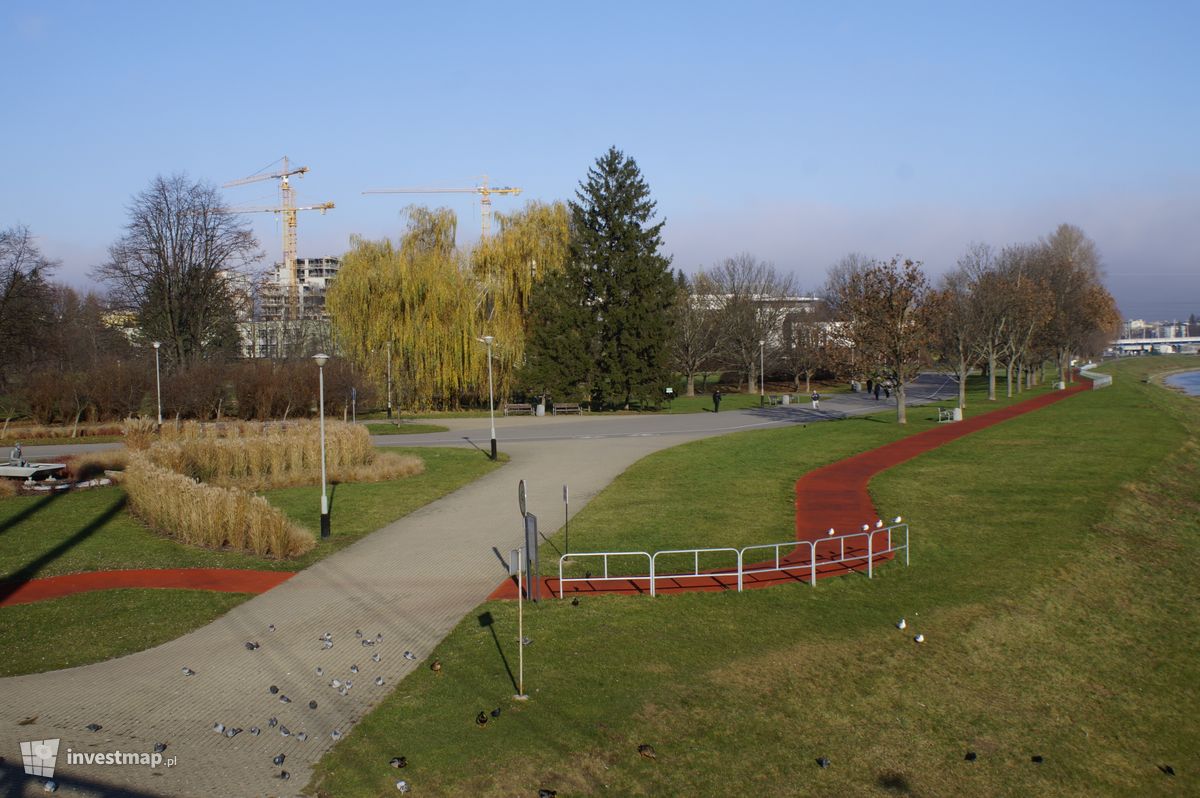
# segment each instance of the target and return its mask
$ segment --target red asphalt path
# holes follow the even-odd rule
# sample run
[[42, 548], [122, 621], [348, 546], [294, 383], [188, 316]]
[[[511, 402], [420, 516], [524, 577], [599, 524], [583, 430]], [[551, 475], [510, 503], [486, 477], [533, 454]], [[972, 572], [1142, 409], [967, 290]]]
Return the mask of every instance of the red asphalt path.
[[78, 573], [31, 580], [19, 583], [0, 581], [0, 606], [24, 604], [90, 591], [125, 588], [164, 588], [259, 594], [271, 589], [293, 576], [294, 572], [264, 571], [233, 569], [148, 569], [144, 570], [121, 570]]
[[[841, 553], [839, 542], [822, 543], [831, 527], [839, 535], [859, 531], [863, 524], [874, 524], [879, 516], [867, 490], [870, 479], [881, 472], [956, 439], [1051, 404], [1092, 388], [1091, 380], [1081, 379], [1064, 390], [1043, 393], [1010, 406], [918, 433], [809, 472], [796, 480], [796, 540], [816, 542], [817, 579], [865, 569], [868, 546], [865, 536], [845, 545], [845, 555], [861, 554], [864, 560], [848, 564], [826, 562]], [[795, 566], [794, 572], [774, 571], [743, 575], [743, 589], [767, 587], [783, 583], [807, 582], [810, 574], [809, 546], [800, 546], [781, 558], [781, 565]], [[737, 590], [736, 576], [655, 577], [655, 593]], [[566, 586], [567, 594], [649, 594], [649, 580], [645, 577], [616, 581], [569, 581]], [[515, 599], [518, 594], [515, 577], [506, 580], [488, 597], [492, 599]], [[559, 585], [557, 577], [542, 577], [541, 598], [557, 597]], [[873, 549], [887, 548], [887, 536], [883, 531], [873, 534]], [[743, 565], [744, 571], [775, 565], [773, 561]], [[891, 558], [892, 554], [876, 554], [872, 559], [877, 563]]]

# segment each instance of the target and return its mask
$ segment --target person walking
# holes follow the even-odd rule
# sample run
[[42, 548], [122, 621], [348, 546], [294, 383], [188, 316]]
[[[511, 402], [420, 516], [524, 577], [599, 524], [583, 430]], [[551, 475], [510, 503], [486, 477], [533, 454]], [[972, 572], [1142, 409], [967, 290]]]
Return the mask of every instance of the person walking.
[[721, 400], [721, 394], [719, 389], [714, 389], [712, 396], [713, 406], [713, 412], [715, 413], [719, 412], [719, 408]]
[[874, 384], [873, 378], [868, 378], [866, 385], [866, 393], [872, 393]]
[[812, 409], [817, 410], [819, 409], [819, 404], [820, 396], [818, 392], [814, 391], [811, 396], [812, 405]]
[[879, 402], [881, 391], [881, 384], [877, 381], [874, 386], [874, 390], [873, 391], [875, 400]]
[[891, 394], [891, 384], [890, 382], [884, 385], [884, 392], [885, 398], [890, 400]]

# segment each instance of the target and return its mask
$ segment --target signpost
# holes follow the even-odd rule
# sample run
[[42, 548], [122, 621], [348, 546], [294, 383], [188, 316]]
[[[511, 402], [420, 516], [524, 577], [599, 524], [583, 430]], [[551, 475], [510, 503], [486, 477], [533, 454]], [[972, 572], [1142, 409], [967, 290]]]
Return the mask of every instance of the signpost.
[[569, 556], [569, 497], [568, 486], [564, 483], [563, 488], [564, 516], [564, 556]]
[[[523, 654], [524, 648], [523, 621], [523, 611], [524, 595], [526, 580], [532, 586], [536, 577], [536, 571], [532, 568], [531, 555], [532, 550], [532, 559], [536, 562], [537, 540], [537, 518], [527, 512], [527, 492], [525, 480], [521, 479], [518, 485], [518, 506], [525, 523], [525, 545], [516, 552], [518, 556], [516, 569], [518, 580], [518, 693], [514, 698], [527, 701], [528, 697], [524, 690], [523, 677]], [[510, 561], [510, 571], [512, 566]]]

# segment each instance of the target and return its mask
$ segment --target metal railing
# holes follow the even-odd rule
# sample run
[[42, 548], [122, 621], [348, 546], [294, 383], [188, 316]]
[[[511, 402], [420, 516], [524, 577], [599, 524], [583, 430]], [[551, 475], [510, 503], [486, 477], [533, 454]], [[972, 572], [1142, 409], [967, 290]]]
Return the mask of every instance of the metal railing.
[[[662, 550], [651, 553], [643, 551], [595, 552], [576, 552], [560, 556], [558, 566], [559, 578], [558, 589], [559, 599], [564, 596], [566, 583], [647, 580], [650, 596], [657, 596], [657, 584], [664, 579], [674, 579], [736, 577], [737, 592], [743, 592], [745, 576], [768, 573], [788, 573], [806, 571], [809, 584], [815, 586], [819, 566], [844, 565], [865, 562], [867, 578], [873, 578], [875, 559], [903, 551], [905, 567], [910, 563], [910, 531], [907, 522], [813, 540], [793, 540], [777, 543], [752, 545], [741, 548], [725, 547]], [[564, 573], [564, 561], [601, 557], [603, 570], [601, 576], [566, 577]], [[611, 575], [609, 560], [616, 557], [645, 557], [648, 564], [648, 573]], [[732, 570], [700, 570], [700, 555], [726, 553], [734, 555], [737, 566]], [[692, 567], [690, 571], [663, 573], [658, 568], [658, 557], [692, 555]], [[772, 551], [771, 558], [758, 563], [747, 563], [747, 551]], [[865, 553], [851, 544], [848, 552], [847, 541], [863, 541]], [[798, 556], [807, 547], [807, 560]], [[903, 531], [903, 543], [898, 542], [899, 531]], [[822, 554], [820, 548], [835, 549]]]

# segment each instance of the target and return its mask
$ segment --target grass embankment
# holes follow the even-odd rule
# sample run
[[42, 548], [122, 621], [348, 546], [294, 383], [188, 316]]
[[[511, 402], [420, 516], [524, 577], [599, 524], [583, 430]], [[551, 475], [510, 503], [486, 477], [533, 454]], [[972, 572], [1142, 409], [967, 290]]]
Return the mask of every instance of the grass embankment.
[[396, 422], [386, 421], [384, 422], [370, 422], [365, 425], [371, 435], [392, 435], [421, 434], [447, 432], [449, 428], [442, 425], [407, 422]]
[[[0, 501], [0, 582], [99, 570], [165, 568], [238, 568], [299, 571], [396, 519], [471, 482], [498, 466], [476, 452], [450, 449], [395, 448], [386, 450], [421, 457], [425, 462], [425, 472], [398, 481], [331, 485], [332, 536], [299, 558], [284, 560], [186, 546], [155, 534], [124, 511], [125, 495], [119, 487], [100, 488], [68, 494], [10, 498]], [[102, 602], [89, 594], [0, 609], [0, 675], [9, 675], [45, 669], [69, 654], [76, 665], [129, 653], [172, 639], [217, 617], [248, 597], [206, 592], [141, 590], [105, 592]], [[263, 495], [293, 521], [312, 530], [319, 529], [319, 490], [309, 486], [272, 490]], [[74, 645], [79, 634], [95, 635], [96, 647]], [[122, 631], [143, 624], [143, 618], [150, 619], [144, 632]], [[110, 595], [130, 595], [118, 602], [109, 601]], [[180, 606], [180, 616], [170, 617], [171, 607]], [[9, 648], [8, 640], [20, 640], [20, 648]]]
[[[1160, 363], [1122, 363], [1113, 389], [1086, 393], [961, 439], [887, 472], [871, 483], [881, 510], [906, 514], [913, 523], [913, 566], [886, 565], [872, 582], [860, 576], [737, 594], [689, 594], [656, 599], [609, 596], [526, 608], [528, 704], [516, 704], [506, 662], [515, 670], [516, 606], [497, 601], [480, 606], [431, 655], [445, 663], [440, 678], [423, 668], [407, 680], [323, 760], [311, 789], [347, 797], [385, 794], [396, 777], [387, 760], [403, 753], [411, 763], [403, 774], [424, 795], [525, 795], [550, 786], [562, 795], [891, 794], [948, 795], [1165, 795], [1193, 791], [1200, 747], [1200, 648], [1191, 621], [1200, 591], [1200, 404], [1141, 382], [1145, 366], [1165, 367]], [[686, 491], [684, 523], [699, 533], [730, 528], [713, 506], [735, 502], [738, 521], [750, 522], [760, 509], [787, 517], [789, 508], [760, 508], [730, 493]], [[796, 432], [748, 433], [756, 445], [740, 454], [771, 459], [797, 447]], [[807, 447], [834, 446], [833, 439], [860, 434], [853, 423], [810, 426]], [[693, 469], [705, 468], [723, 442], [736, 452], [745, 442], [733, 437], [680, 448], [694, 452]], [[595, 539], [603, 526], [589, 505], [572, 524], [572, 538]], [[483, 732], [474, 728], [475, 713], [500, 705], [505, 712]], [[796, 474], [776, 474], [776, 498], [783, 498]], [[596, 501], [617, 501], [628, 486], [614, 485]], [[638, 743], [655, 745], [657, 760], [639, 757]], [[890, 427], [861, 422], [885, 443]], [[495, 624], [482, 628], [475, 615], [490, 612]], [[910, 621], [906, 633], [893, 627], [901, 615]], [[1166, 777], [1159, 764], [1171, 764], [1179, 775]], [[728, 471], [747, 465], [728, 459]]]

